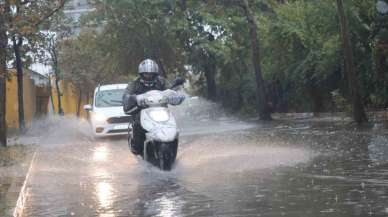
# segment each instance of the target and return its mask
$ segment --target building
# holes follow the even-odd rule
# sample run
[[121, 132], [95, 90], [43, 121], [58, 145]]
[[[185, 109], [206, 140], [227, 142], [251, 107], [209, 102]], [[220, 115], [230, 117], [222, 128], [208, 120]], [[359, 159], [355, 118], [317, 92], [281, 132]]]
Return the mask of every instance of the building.
[[[58, 94], [55, 85], [50, 86], [50, 82], [49, 78], [41, 74], [24, 68], [23, 87], [24, 115], [27, 128], [31, 124], [33, 120], [51, 114], [58, 114]], [[88, 104], [90, 100], [90, 96], [87, 93], [81, 94], [80, 93], [71, 82], [60, 80], [60, 91], [62, 108], [65, 115], [77, 115], [86, 119], [88, 113], [82, 109], [84, 105]], [[9, 69], [9, 77], [6, 83], [6, 110], [7, 108], [6, 119], [7, 125], [11, 132], [13, 132], [19, 128], [19, 119], [18, 112], [19, 108], [18, 103], [18, 91], [16, 71], [15, 69]], [[54, 85], [54, 78], [50, 77], [51, 81]]]
[[34, 85], [38, 87], [47, 87], [49, 85], [49, 81], [48, 77], [37, 72], [32, 70], [29, 70], [29, 74], [30, 80], [31, 78], [34, 82]]
[[75, 22], [79, 22], [82, 15], [86, 14], [94, 10], [90, 2], [90, 0], [71, 0], [67, 2], [64, 8], [64, 13], [67, 17], [72, 18], [73, 21]]
[[92, 5], [90, 0], [71, 0], [66, 3], [66, 4], [64, 8], [64, 13], [66, 17], [71, 19], [74, 25], [73, 24], [72, 30], [75, 35], [78, 35], [80, 32], [80, 25], [79, 23], [82, 16], [85, 15], [90, 12], [94, 11], [94, 9]]
[[[49, 81], [47, 77], [35, 72], [24, 68], [23, 85], [23, 90], [24, 112], [25, 119], [27, 126], [30, 124], [33, 119], [47, 114], [47, 110], [49, 99], [50, 94], [49, 89]], [[16, 129], [19, 127], [18, 120], [19, 120], [18, 115], [18, 89], [16, 71], [15, 69], [10, 69], [8, 73], [9, 77], [6, 83], [6, 109], [7, 111], [6, 116], [6, 120], [8, 128], [12, 129]]]

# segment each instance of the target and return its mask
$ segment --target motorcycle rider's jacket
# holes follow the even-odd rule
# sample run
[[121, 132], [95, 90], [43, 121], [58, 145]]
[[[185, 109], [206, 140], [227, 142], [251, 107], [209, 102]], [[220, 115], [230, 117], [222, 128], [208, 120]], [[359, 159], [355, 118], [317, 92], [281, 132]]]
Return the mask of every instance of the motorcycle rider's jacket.
[[123, 108], [125, 113], [128, 113], [130, 110], [133, 116], [134, 115], [138, 114], [139, 112], [142, 108], [138, 108], [136, 111], [131, 111], [131, 110], [138, 106], [137, 104], [136, 95], [144, 94], [145, 93], [152, 90], [158, 90], [162, 91], [167, 89], [166, 87], [166, 83], [165, 79], [159, 76], [157, 80], [153, 86], [147, 86], [142, 82], [140, 77], [138, 78], [134, 81], [128, 84], [123, 96]]

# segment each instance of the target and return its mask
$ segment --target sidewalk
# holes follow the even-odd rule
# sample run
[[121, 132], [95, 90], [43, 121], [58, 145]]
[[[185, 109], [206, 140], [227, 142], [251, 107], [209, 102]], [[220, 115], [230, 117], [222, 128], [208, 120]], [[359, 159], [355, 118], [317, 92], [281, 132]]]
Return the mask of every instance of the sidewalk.
[[0, 216], [5, 217], [14, 216], [14, 210], [16, 206], [26, 178], [26, 175], [29, 169], [32, 159], [36, 147], [32, 146], [12, 145], [6, 148], [0, 148]]

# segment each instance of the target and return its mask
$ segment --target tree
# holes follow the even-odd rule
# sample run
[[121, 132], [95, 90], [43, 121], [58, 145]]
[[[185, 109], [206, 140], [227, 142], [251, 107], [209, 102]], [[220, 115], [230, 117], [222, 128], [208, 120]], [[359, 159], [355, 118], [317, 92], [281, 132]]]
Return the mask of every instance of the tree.
[[72, 20], [65, 17], [63, 13], [60, 12], [51, 17], [46, 20], [45, 25], [48, 30], [43, 33], [45, 41], [43, 41], [41, 46], [43, 55], [42, 54], [40, 58], [42, 63], [50, 65], [53, 71], [55, 81], [55, 85], [57, 96], [58, 102], [57, 100], [58, 112], [59, 115], [65, 115], [62, 106], [62, 99], [61, 101], [62, 94], [60, 88], [60, 83], [62, 76], [63, 78], [60, 68], [59, 57], [60, 47], [61, 41], [65, 40], [71, 36], [71, 30]]
[[80, 114], [80, 103], [83, 97], [89, 98], [91, 90], [93, 92], [94, 87], [101, 83], [108, 82], [116, 82], [124, 80], [123, 76], [118, 75], [115, 67], [113, 67], [109, 64], [110, 60], [110, 55], [104, 52], [103, 47], [98, 43], [102, 40], [94, 30], [82, 29], [80, 34], [76, 37], [69, 38], [59, 41], [57, 47], [59, 56], [57, 58], [59, 68], [61, 68], [63, 74], [64, 80], [69, 81], [75, 88], [76, 94], [78, 94], [77, 114]]
[[48, 34], [47, 37], [48, 41], [47, 45], [47, 49], [50, 57], [51, 66], [53, 70], [54, 74], [56, 93], [57, 91], [58, 109], [58, 114], [60, 115], [64, 115], [64, 112], [62, 106], [61, 99], [62, 93], [61, 95], [60, 85], [61, 75], [59, 66], [58, 55], [58, 41], [57, 36], [54, 32], [54, 34]]
[[7, 24], [8, 4], [8, 0], [4, 3], [0, 3], [0, 146], [4, 147], [7, 146], [7, 137], [6, 114], [6, 90], [7, 64], [7, 58], [6, 60], [7, 52], [7, 46], [8, 42], [7, 33]]
[[[137, 64], [145, 57], [155, 58], [161, 66], [163, 73], [167, 75], [182, 70], [185, 65], [197, 76], [192, 76], [194, 89], [197, 93], [218, 101], [235, 112], [250, 113], [258, 112], [262, 119], [270, 118], [270, 109], [283, 112], [294, 111], [312, 111], [316, 114], [335, 108], [331, 92], [335, 91], [342, 96], [350, 95], [341, 71], [343, 58], [341, 54], [341, 38], [338, 29], [337, 13], [333, 8], [333, 2], [314, 0], [309, 1], [303, 0], [284, 1], [278, 0], [237, 0], [191, 1], [147, 0], [119, 1], [96, 0], [96, 10], [91, 17], [95, 24], [101, 23], [103, 27], [98, 37], [97, 46], [108, 58], [105, 64], [119, 74], [129, 73], [135, 75]], [[374, 87], [375, 77], [371, 60], [374, 50], [372, 41], [374, 37], [370, 30], [374, 25], [372, 1], [355, 0], [349, 2], [349, 24], [352, 30], [356, 62], [355, 67], [362, 79], [359, 88], [365, 92], [368, 99], [368, 94], [382, 92]]]
[[106, 37], [101, 37], [102, 41], [99, 44], [111, 57], [108, 64], [113, 65], [117, 68], [116, 73], [137, 75], [137, 67], [140, 62], [146, 58], [156, 59], [161, 69], [161, 73], [165, 76], [170, 74], [184, 71], [184, 55], [181, 55], [184, 51], [180, 45], [180, 40], [178, 36], [180, 30], [184, 19], [176, 19], [182, 13], [177, 9], [175, 1], [134, 0], [133, 1], [119, 0], [115, 1], [101, 0], [96, 0], [96, 6], [97, 10], [92, 17], [94, 22], [103, 21], [104, 28], [101, 33]]
[[10, 12], [9, 27], [10, 25], [9, 33], [12, 43], [12, 47], [14, 52], [14, 56], [16, 64], [18, 89], [18, 105], [19, 127], [22, 133], [25, 129], [24, 106], [23, 91], [23, 58], [27, 53], [27, 48], [30, 44], [30, 49], [34, 46], [39, 35], [39, 26], [47, 19], [53, 15], [63, 7], [66, 1], [67, 0], [58, 0], [54, 1], [44, 0], [30, 1], [26, 0], [24, 1], [13, 1], [9, 3], [8, 8]]
[[328, 1], [295, 1], [284, 4], [276, 4], [271, 7], [272, 12], [259, 16], [262, 42], [262, 61], [263, 75], [268, 82], [268, 86], [270, 95], [269, 98], [277, 111], [283, 112], [288, 111], [311, 111], [316, 114], [333, 108], [330, 92], [339, 89], [343, 89], [341, 85], [340, 62], [341, 58], [340, 51], [340, 44], [336, 16], [332, 3]]
[[242, 7], [247, 20], [250, 33], [250, 37], [252, 49], [252, 59], [255, 71], [257, 89], [256, 93], [258, 98], [258, 108], [260, 119], [265, 120], [272, 120], [270, 112], [268, 107], [267, 96], [265, 88], [264, 81], [262, 75], [261, 63], [260, 52], [260, 48], [258, 36], [257, 24], [251, 10], [249, 5], [248, 0], [243, 0]]
[[367, 122], [367, 118], [362, 101], [360, 91], [358, 80], [356, 76], [355, 70], [355, 66], [353, 56], [353, 52], [350, 39], [347, 20], [342, 0], [336, 0], [337, 6], [337, 10], [340, 20], [343, 48], [345, 63], [345, 68], [346, 78], [348, 83], [348, 87], [350, 91], [350, 95], [352, 103], [353, 116], [354, 120], [358, 123]]
[[[193, 66], [194, 73], [203, 73], [206, 80], [206, 96], [209, 100], [216, 101], [217, 99], [217, 87], [216, 83], [217, 67], [217, 59], [219, 58], [214, 48], [218, 45], [220, 40], [215, 36], [221, 33], [217, 29], [218, 24], [209, 22], [210, 13], [205, 14], [200, 12], [200, 8], [205, 7], [207, 5], [199, 1], [190, 1], [192, 2], [181, 1], [179, 7], [183, 13], [186, 21], [186, 25], [184, 24], [180, 26], [179, 34], [177, 37], [181, 38], [181, 42], [187, 53], [187, 63]], [[207, 30], [204, 26], [208, 26]], [[179, 35], [183, 36], [185, 37], [179, 37]]]
[[[263, 77], [263, 73], [261, 63], [261, 54], [260, 39], [258, 33], [258, 24], [256, 20], [254, 11], [260, 11], [251, 9], [252, 5], [246, 0], [241, 1], [235, 0], [229, 0], [225, 1], [220, 1], [218, 4], [222, 5], [218, 13], [222, 13], [222, 21], [223, 31], [226, 32], [227, 39], [237, 41], [228, 48], [233, 51], [238, 44], [241, 44], [245, 46], [245, 54], [249, 61], [253, 66], [256, 89], [255, 88], [256, 96], [256, 104], [258, 113], [261, 120], [272, 120], [267, 98], [268, 98], [266, 87]], [[248, 30], [238, 29], [241, 31], [236, 31], [236, 25], [241, 25]], [[246, 59], [245, 69], [250, 68]], [[256, 8], [259, 1], [253, 1]], [[245, 23], [241, 23], [241, 19], [246, 19]], [[244, 59], [240, 56], [235, 57], [239, 59]], [[242, 9], [242, 15], [240, 10], [238, 9]]]

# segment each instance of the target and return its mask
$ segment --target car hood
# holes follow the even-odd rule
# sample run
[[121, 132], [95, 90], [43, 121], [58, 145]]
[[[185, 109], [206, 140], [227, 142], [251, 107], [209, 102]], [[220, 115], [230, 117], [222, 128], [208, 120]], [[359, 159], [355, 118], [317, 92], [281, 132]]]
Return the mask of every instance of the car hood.
[[124, 113], [122, 105], [118, 107], [111, 107], [97, 108], [97, 107], [92, 111], [95, 113], [103, 114], [104, 116], [108, 118], [112, 117], [129, 116]]

